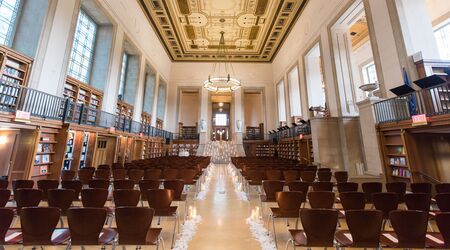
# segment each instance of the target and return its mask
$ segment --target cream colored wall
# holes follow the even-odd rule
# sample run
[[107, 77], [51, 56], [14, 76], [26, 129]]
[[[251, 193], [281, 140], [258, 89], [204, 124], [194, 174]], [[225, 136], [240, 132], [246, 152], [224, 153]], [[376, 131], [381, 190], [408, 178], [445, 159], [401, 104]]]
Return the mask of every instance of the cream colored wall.
[[255, 127], [259, 126], [259, 124], [264, 122], [263, 109], [263, 101], [262, 94], [260, 93], [244, 93], [244, 122], [245, 126], [244, 127], [244, 131], [246, 126], [250, 126]]
[[[172, 130], [176, 129], [177, 120], [178, 101], [177, 92], [179, 87], [201, 87], [211, 71], [213, 64], [211, 63], [173, 63], [171, 67], [171, 72], [168, 96], [167, 111], [167, 129]], [[233, 63], [234, 71], [236, 76], [242, 83], [242, 87], [256, 87], [265, 89], [265, 103], [267, 118], [266, 128], [271, 129], [275, 128], [276, 113], [275, 108], [275, 97], [272, 84], [272, 68], [271, 64], [265, 63]], [[243, 120], [243, 108], [241, 105], [240, 109], [235, 111], [235, 120]], [[208, 92], [203, 91], [201, 99], [202, 101], [202, 105], [208, 106], [207, 99]], [[202, 107], [201, 111], [199, 115], [201, 118], [207, 120], [208, 115], [207, 112], [208, 109]]]
[[182, 122], [184, 126], [195, 126], [195, 125], [198, 121], [199, 106], [200, 104], [199, 93], [181, 93], [180, 98], [179, 122]]
[[436, 25], [449, 18], [450, 18], [450, 1], [448, 0], [427, 0], [427, 2], [428, 12], [432, 21], [433, 25]]

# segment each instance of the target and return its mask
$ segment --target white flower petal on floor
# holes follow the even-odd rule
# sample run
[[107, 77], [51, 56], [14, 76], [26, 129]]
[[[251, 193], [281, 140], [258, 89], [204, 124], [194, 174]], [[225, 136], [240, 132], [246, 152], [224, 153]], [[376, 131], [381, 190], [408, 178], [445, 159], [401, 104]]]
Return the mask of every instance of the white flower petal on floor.
[[178, 239], [176, 241], [174, 245], [174, 250], [187, 250], [188, 248], [189, 242], [191, 241], [197, 230], [197, 225], [202, 221], [202, 217], [198, 215], [193, 218], [185, 221], [183, 225], [181, 227], [180, 235]]
[[252, 233], [252, 234], [255, 238], [260, 244], [262, 250], [274, 250], [278, 249], [276, 248], [275, 243], [271, 234], [268, 235], [268, 231], [267, 230], [263, 225], [263, 223], [259, 220], [255, 220], [255, 219], [251, 217], [246, 220], [246, 221], [249, 226]]
[[200, 183], [200, 192], [196, 195], [195, 200], [205, 200], [206, 198], [206, 196], [209, 190], [209, 186], [211, 181], [211, 177], [214, 173], [216, 166], [213, 164], [211, 164], [205, 171], [204, 182], [202, 183]]
[[242, 191], [243, 185], [244, 184], [239, 181], [240, 177], [240, 174], [236, 167], [234, 165], [230, 164], [228, 164], [227, 169], [229, 175], [231, 176], [233, 184], [235, 188], [235, 191], [238, 197], [241, 201], [249, 201], [249, 199], [247, 195], [247, 193]]

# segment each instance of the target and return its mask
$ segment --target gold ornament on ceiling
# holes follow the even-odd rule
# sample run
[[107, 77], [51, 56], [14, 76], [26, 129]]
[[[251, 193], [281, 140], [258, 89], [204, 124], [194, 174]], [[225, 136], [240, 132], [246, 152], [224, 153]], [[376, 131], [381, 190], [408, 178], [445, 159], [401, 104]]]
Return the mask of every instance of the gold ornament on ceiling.
[[259, 62], [271, 62], [294, 24], [309, 0], [138, 0], [151, 25], [158, 35], [170, 57], [174, 61], [218, 61], [222, 59], [217, 57], [217, 50], [219, 46], [221, 30], [226, 33], [226, 47], [230, 61]]

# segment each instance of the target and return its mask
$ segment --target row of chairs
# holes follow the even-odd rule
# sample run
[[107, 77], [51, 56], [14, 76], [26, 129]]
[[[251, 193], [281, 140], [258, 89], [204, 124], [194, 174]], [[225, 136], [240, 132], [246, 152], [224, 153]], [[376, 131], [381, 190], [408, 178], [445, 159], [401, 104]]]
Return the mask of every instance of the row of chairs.
[[[107, 206], [107, 203], [109, 191], [107, 189], [91, 188], [81, 190], [81, 203], [84, 208], [104, 208], [107, 212], [109, 225], [111, 226], [113, 216], [114, 217], [116, 208], [124, 206], [137, 207], [141, 198], [145, 196], [145, 200], [147, 200], [150, 208], [154, 209], [155, 216], [162, 217], [172, 217], [175, 219], [172, 238], [172, 245], [174, 241], [176, 225], [179, 225], [178, 206], [171, 206], [172, 202], [176, 201], [174, 189], [150, 189], [142, 192], [138, 190], [130, 189], [120, 189], [112, 191], [112, 200], [115, 206]], [[42, 190], [22, 188], [16, 190], [15, 201], [17, 207], [5, 207], [21, 216], [24, 209], [28, 207], [38, 207], [42, 200], [43, 194]], [[73, 207], [73, 202], [76, 201], [75, 191], [70, 189], [51, 189], [47, 191], [48, 193], [48, 206], [58, 208], [62, 215], [66, 215], [68, 210]], [[61, 226], [64, 226], [62, 219]]]
[[154, 208], [136, 207], [117, 207], [115, 210], [115, 219], [117, 228], [104, 228], [103, 226], [107, 218], [107, 210], [103, 208], [70, 208], [65, 211], [65, 215], [68, 221], [68, 228], [56, 228], [63, 212], [58, 208], [54, 207], [24, 207], [20, 214], [20, 228], [9, 228], [15, 215], [11, 209], [4, 208], [0, 208], [0, 246], [20, 244], [24, 246], [39, 246], [67, 244], [69, 249], [72, 246], [80, 246], [116, 244], [125, 245], [156, 245], [158, 250], [160, 244], [164, 242], [160, 235], [162, 228], [151, 228], [153, 218], [156, 214]]
[[391, 222], [394, 231], [383, 231], [382, 226], [384, 216], [382, 211], [378, 210], [352, 210], [346, 211], [346, 221], [348, 226], [348, 230], [336, 230], [338, 224], [339, 212], [335, 209], [300, 209], [299, 216], [303, 230], [294, 229], [288, 230], [291, 236], [286, 245], [286, 249], [290, 243], [294, 246], [309, 247], [343, 247], [366, 248], [378, 248], [382, 247], [395, 248], [439, 248], [441, 249], [450, 247], [450, 213], [445, 213], [439, 214], [436, 218], [439, 229], [441, 233], [431, 233], [427, 232], [428, 213], [415, 210], [394, 210], [389, 213], [388, 217]]

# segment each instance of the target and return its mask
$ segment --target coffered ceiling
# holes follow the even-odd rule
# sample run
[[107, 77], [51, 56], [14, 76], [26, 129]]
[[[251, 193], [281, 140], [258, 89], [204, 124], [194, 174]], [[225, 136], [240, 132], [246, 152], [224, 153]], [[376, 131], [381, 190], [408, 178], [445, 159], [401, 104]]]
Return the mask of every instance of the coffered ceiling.
[[225, 58], [218, 58], [217, 53], [221, 31], [225, 32], [225, 39], [227, 55], [231, 61], [255, 62], [271, 62], [293, 25], [305, 7], [308, 0], [138, 0], [151, 25], [158, 35], [169, 55], [173, 61], [212, 61], [221, 60]]

